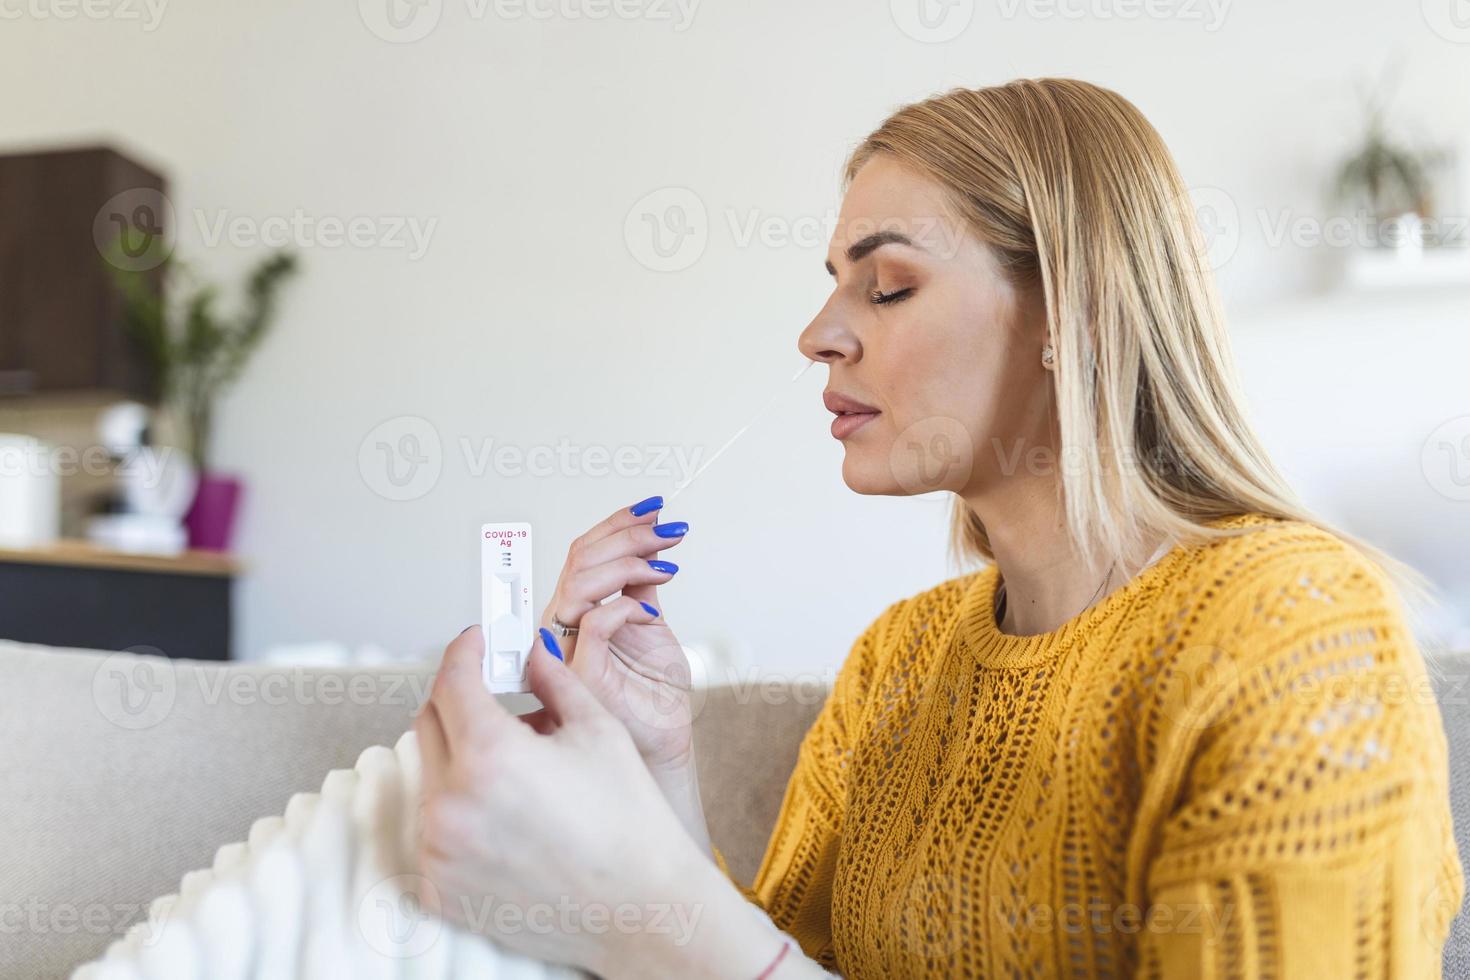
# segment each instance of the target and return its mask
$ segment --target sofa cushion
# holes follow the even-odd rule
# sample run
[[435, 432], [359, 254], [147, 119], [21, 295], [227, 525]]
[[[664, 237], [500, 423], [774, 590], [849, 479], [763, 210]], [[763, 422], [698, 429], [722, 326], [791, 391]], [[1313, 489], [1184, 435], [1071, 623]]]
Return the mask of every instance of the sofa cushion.
[[[1449, 752], [1450, 787], [1452, 815], [1462, 867], [1467, 867], [1470, 860], [1470, 652], [1430, 659], [1429, 668], [1446, 733]], [[1444, 952], [1443, 964], [1445, 977], [1470, 977], [1470, 918], [1463, 903], [1451, 925]]]
[[[328, 770], [351, 767], [364, 747], [392, 744], [411, 723], [433, 677], [431, 665], [343, 670], [189, 661], [0, 643], [0, 848], [0, 977], [66, 977], [73, 966], [99, 955], [146, 913], [152, 899], [176, 891], [183, 873], [210, 865], [219, 846], [246, 838], [254, 819], [283, 812], [292, 793], [318, 790]], [[802, 737], [822, 692], [791, 693], [778, 683], [753, 688], [718, 688], [700, 693], [695, 725], [702, 790], [712, 835], [735, 872], [750, 880], [759, 861]], [[536, 705], [530, 696], [511, 696], [507, 707], [520, 712]]]
[[245, 838], [254, 819], [282, 812], [293, 792], [316, 789], [331, 768], [350, 767], [364, 747], [394, 741], [409, 725], [431, 677], [428, 668], [395, 668], [357, 672], [181, 661], [0, 643], [0, 783], [0, 839], [7, 855], [0, 876], [0, 976], [64, 977], [73, 965], [99, 954], [145, 914], [152, 898], [176, 891], [183, 872], [211, 864], [218, 846]]
[[794, 769], [800, 742], [826, 697], [827, 688], [814, 681], [806, 685], [772, 680], [715, 687], [696, 693], [694, 735], [701, 794], [711, 838], [722, 853], [732, 874], [745, 884], [753, 882], [777, 816], [790, 775]]

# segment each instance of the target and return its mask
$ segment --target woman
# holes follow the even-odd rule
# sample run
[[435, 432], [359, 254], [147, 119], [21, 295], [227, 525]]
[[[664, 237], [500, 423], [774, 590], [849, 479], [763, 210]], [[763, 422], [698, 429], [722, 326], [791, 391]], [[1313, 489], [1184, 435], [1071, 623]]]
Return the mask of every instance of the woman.
[[[988, 566], [889, 607], [858, 640], [803, 745], [761, 871], [744, 894], [717, 869], [700, 807], [681, 654], [655, 593], [678, 569], [654, 555], [677, 545], [688, 526], [662, 520], [658, 498], [616, 513], [573, 543], [546, 618], [531, 670], [545, 709], [513, 720], [480, 688], [478, 631], [451, 643], [433, 696], [417, 724], [427, 761], [424, 869], [444, 914], [468, 922], [489, 895], [516, 908], [574, 906], [547, 929], [489, 930], [514, 948], [614, 976], [803, 977], [830, 967], [849, 977], [1116, 976], [1437, 976], [1441, 945], [1464, 888], [1448, 815], [1444, 734], [1390, 576], [1393, 563], [1315, 522], [1293, 497], [1243, 418], [1221, 317], [1185, 190], [1156, 131], [1117, 94], [1078, 81], [1040, 80], [944, 95], [900, 110], [856, 150], [828, 263], [835, 290], [799, 340], [803, 354], [830, 367], [826, 401], [845, 449], [844, 480], [860, 494], [953, 493], [958, 548]], [[655, 908], [682, 913], [683, 932], [653, 929]], [[623, 906], [628, 928], [594, 928]]]

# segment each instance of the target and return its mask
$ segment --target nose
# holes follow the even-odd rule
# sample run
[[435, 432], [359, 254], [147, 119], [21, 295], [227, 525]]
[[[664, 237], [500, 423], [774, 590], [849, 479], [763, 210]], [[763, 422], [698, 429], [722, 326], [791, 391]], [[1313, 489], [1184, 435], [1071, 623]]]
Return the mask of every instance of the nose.
[[856, 363], [862, 357], [862, 346], [857, 336], [845, 323], [834, 308], [836, 300], [835, 295], [802, 332], [798, 340], [798, 347], [802, 354], [811, 360], [831, 364], [841, 361]]

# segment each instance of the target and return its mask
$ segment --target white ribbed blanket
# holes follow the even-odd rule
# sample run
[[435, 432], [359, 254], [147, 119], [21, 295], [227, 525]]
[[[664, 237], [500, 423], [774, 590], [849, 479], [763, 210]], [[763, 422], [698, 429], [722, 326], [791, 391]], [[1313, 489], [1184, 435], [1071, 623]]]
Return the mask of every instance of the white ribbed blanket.
[[436, 980], [461, 977], [506, 980], [571, 980], [582, 972], [523, 958], [422, 911], [412, 895], [420, 798], [420, 760], [413, 732], [402, 735], [394, 749], [378, 746], [364, 750], [352, 770], [332, 770], [318, 793], [296, 794], [282, 815], [256, 820], [246, 842], [221, 846], [211, 868], [185, 874], [178, 893], [154, 900], [146, 922], [137, 923], [100, 958], [76, 969], [72, 980]]

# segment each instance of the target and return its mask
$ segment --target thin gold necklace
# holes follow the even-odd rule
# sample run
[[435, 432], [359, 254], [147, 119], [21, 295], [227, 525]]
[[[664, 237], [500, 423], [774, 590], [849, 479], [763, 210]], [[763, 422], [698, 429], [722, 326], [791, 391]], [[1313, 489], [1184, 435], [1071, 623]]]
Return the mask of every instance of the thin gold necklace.
[[[1006, 605], [1006, 586], [1003, 578], [998, 586], [996, 591], [994, 615], [997, 625], [1002, 624]], [[1080, 615], [1097, 602], [1112, 575], [1117, 569], [1116, 560], [1110, 567], [1103, 581], [1090, 601], [1076, 615]], [[1161, 545], [1151, 558], [1138, 570], [1138, 575], [1156, 563], [1168, 553], [1167, 543]]]
[[[1002, 624], [1006, 606], [1006, 585], [1003, 579], [997, 587], [994, 614], [997, 625]], [[1110, 568], [1093, 596], [1076, 615], [1080, 615], [1097, 602], [1116, 568], [1116, 562]]]

